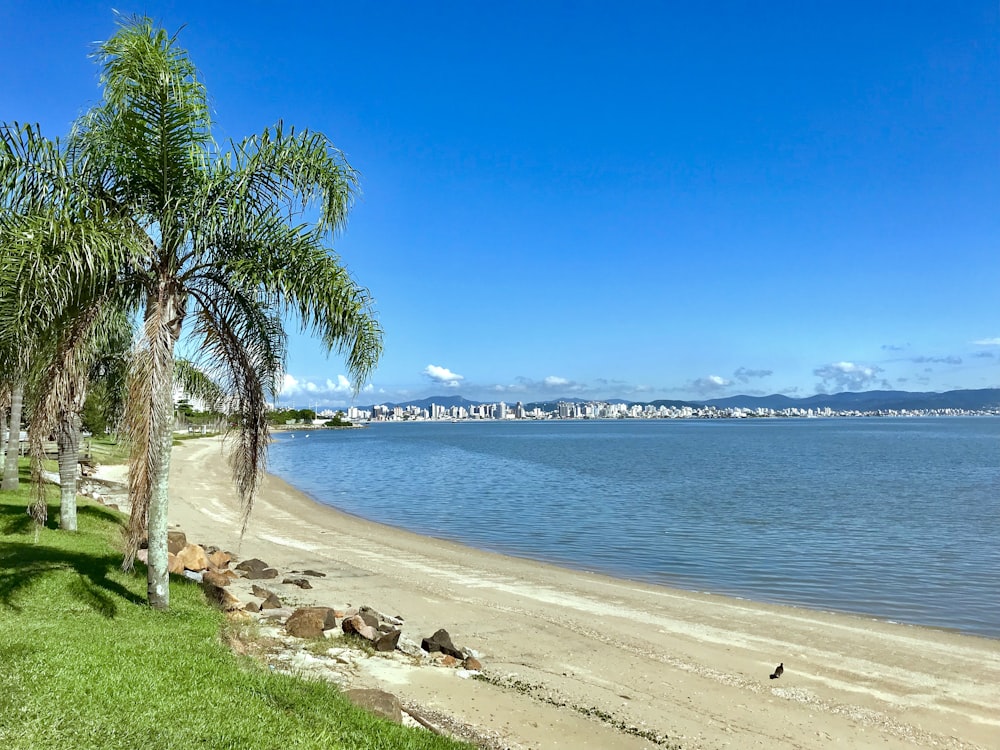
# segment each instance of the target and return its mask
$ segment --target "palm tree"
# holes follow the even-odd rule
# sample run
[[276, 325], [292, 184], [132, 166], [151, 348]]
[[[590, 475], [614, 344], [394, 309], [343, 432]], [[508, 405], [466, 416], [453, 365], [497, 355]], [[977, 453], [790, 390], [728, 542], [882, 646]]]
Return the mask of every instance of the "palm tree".
[[367, 291], [356, 284], [327, 245], [330, 235], [343, 226], [356, 189], [356, 173], [324, 135], [276, 125], [220, 154], [211, 138], [206, 92], [186, 52], [146, 18], [125, 22], [95, 55], [103, 67], [104, 100], [80, 120], [69, 141], [68, 168], [84, 182], [90, 213], [120, 224], [113, 241], [98, 241], [92, 232], [85, 241], [61, 242], [68, 269], [112, 273], [115, 305], [127, 300], [138, 315], [124, 428], [131, 445], [129, 489], [132, 512], [124, 567], [131, 567], [141, 537], [148, 531], [148, 600], [154, 608], [166, 609], [169, 602], [166, 540], [175, 353], [180, 346], [226, 392], [226, 404], [237, 424], [229, 450], [234, 479], [245, 507], [245, 525], [265, 463], [268, 438], [266, 407], [279, 385], [285, 357], [285, 316], [293, 315], [329, 349], [342, 353], [356, 385], [366, 380], [381, 353], [381, 331]]

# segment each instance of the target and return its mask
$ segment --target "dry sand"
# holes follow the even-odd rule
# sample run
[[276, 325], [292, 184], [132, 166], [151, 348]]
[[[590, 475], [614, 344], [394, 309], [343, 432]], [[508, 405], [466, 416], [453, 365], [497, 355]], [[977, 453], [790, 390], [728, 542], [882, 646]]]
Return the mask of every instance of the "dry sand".
[[[501, 738], [512, 748], [657, 748], [657, 744], [615, 728], [618, 721], [654, 732], [685, 748], [912, 748], [1000, 748], [1000, 641], [849, 615], [778, 606], [635, 583], [494, 554], [368, 522], [321, 505], [274, 476], [267, 476], [245, 537], [240, 538], [240, 513], [219, 439], [190, 440], [173, 450], [170, 517], [194, 541], [232, 550], [242, 558], [259, 557], [283, 571], [313, 569], [327, 573], [309, 592], [278, 583], [272, 587], [303, 603], [364, 605], [405, 618], [404, 634], [418, 641], [444, 626], [458, 646], [479, 652], [487, 676], [512, 676], [533, 688], [528, 692], [460, 678], [455, 670], [433, 667], [376, 670], [369, 679], [404, 699], [444, 713]], [[780, 680], [767, 677], [780, 661], [786, 668]]]

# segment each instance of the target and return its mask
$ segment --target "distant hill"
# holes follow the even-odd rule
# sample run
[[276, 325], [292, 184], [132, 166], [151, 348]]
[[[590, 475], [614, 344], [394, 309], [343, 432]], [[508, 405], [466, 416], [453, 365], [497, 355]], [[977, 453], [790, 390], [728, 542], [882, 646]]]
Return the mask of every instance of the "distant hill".
[[[799, 398], [778, 394], [763, 396], [740, 395], [699, 401], [657, 400], [648, 403], [653, 406], [682, 407], [713, 406], [717, 408], [761, 408], [779, 410], [792, 408], [873, 411], [892, 409], [897, 410], [948, 409], [975, 410], [1000, 407], [1000, 389], [957, 390], [942, 392], [916, 392], [883, 390], [829, 394], [820, 394]], [[459, 406], [467, 408], [485, 403], [469, 400], [457, 395], [432, 397], [399, 403], [381, 402], [388, 408], [414, 406], [425, 409], [435, 404], [448, 408]], [[559, 403], [587, 403], [586, 399], [574, 397], [524, 403], [526, 410], [540, 408], [544, 411], [556, 411]], [[647, 402], [633, 402], [620, 399], [593, 399], [607, 403], [639, 404], [645, 406]], [[502, 399], [511, 406], [517, 400]], [[360, 407], [371, 409], [372, 405]]]
[[833, 394], [819, 394], [803, 398], [792, 398], [778, 394], [767, 396], [736, 396], [699, 402], [714, 407], [766, 408], [778, 410], [788, 408], [872, 411], [890, 409], [902, 410], [933, 409], [956, 409], [973, 410], [1000, 406], [1000, 389], [980, 389], [976, 390], [956, 390], [939, 393], [933, 392], [884, 391], [844, 392]]

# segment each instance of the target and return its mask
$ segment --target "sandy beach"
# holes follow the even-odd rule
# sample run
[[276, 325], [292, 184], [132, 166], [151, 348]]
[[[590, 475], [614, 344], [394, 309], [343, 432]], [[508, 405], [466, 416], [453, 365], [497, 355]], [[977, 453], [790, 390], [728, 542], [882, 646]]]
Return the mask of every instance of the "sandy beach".
[[[518, 679], [529, 691], [459, 677], [454, 669], [429, 667], [371, 673], [370, 679], [385, 690], [498, 736], [512, 748], [651, 748], [659, 745], [619, 729], [626, 724], [645, 728], [684, 748], [913, 748], [1000, 748], [1000, 641], [854, 616], [766, 604], [647, 585], [510, 558], [368, 522], [321, 505], [279, 479], [267, 475], [245, 537], [240, 538], [240, 512], [219, 438], [187, 441], [173, 449], [170, 518], [193, 541], [227, 548], [242, 558], [258, 557], [281, 570], [314, 569], [326, 573], [310, 591], [275, 583], [274, 588], [303, 604], [364, 605], [405, 618], [404, 633], [415, 641], [445, 627], [457, 645], [478, 651], [488, 677]], [[786, 670], [778, 680], [768, 676], [780, 661]]]

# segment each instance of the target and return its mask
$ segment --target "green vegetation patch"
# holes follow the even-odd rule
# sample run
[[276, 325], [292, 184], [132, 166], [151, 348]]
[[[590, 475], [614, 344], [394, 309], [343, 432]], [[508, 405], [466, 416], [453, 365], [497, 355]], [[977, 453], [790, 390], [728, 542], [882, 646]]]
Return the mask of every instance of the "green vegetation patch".
[[[438, 749], [467, 747], [446, 738], [383, 721], [351, 705], [334, 686], [274, 673], [249, 659], [232, 654], [221, 641], [224, 614], [206, 604], [200, 586], [172, 579], [170, 612], [157, 612], [145, 605], [145, 572], [122, 573], [119, 547], [124, 516], [81, 498], [78, 533], [58, 531], [54, 523], [37, 530], [24, 510], [30, 501], [28, 488], [15, 492], [0, 492], [0, 745], [6, 749], [49, 747], [98, 748], [319, 748]], [[49, 507], [49, 519], [57, 519], [58, 505]]]

